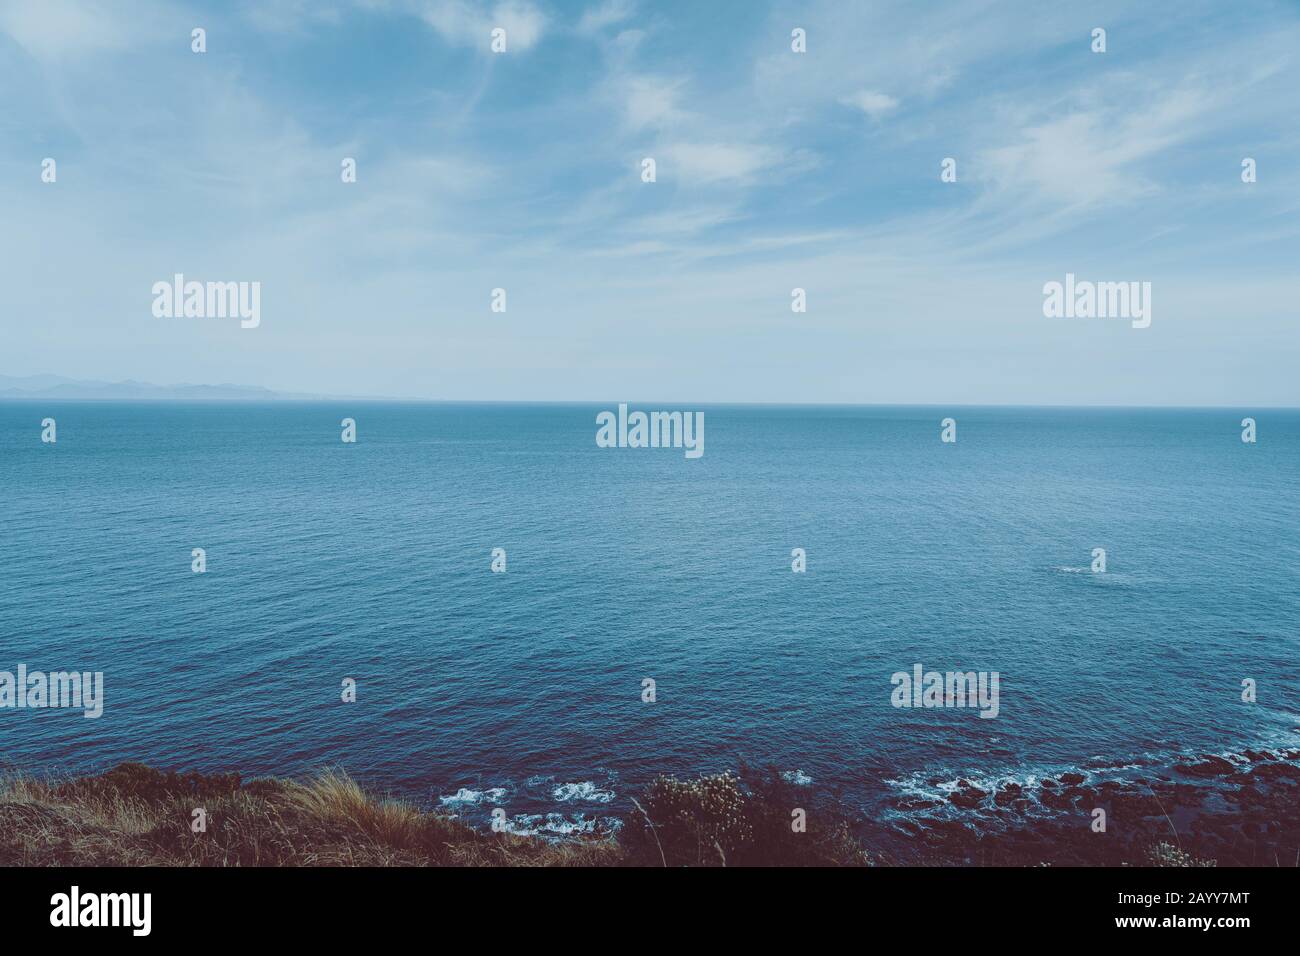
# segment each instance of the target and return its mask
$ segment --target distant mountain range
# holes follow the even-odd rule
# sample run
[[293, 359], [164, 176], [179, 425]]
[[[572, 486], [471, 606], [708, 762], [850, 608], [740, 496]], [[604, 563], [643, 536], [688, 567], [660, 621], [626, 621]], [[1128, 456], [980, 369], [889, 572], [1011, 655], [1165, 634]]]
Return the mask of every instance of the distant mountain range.
[[18, 377], [0, 375], [0, 399], [129, 400], [301, 400], [322, 399], [330, 396], [280, 392], [261, 387], [228, 384], [206, 385], [183, 384], [159, 385], [131, 380], [114, 382], [80, 380], [54, 375], [38, 375]]

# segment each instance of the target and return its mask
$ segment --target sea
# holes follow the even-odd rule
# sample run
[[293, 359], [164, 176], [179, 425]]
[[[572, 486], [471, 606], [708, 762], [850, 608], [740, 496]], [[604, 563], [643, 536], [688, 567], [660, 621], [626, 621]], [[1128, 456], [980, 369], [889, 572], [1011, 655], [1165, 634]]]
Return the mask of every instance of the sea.
[[[0, 769], [53, 776], [97, 772], [129, 760], [174, 769], [296, 776], [339, 767], [370, 788], [483, 824], [501, 807], [513, 830], [558, 838], [613, 829], [639, 790], [660, 773], [687, 777], [762, 765], [877, 822], [905, 813], [905, 796], [950, 790], [956, 781], [1029, 780], [1074, 769], [1094, 780], [1178, 758], [1300, 743], [1300, 411], [1279, 409], [741, 406], [631, 403], [632, 409], [703, 411], [706, 449], [598, 447], [597, 405], [342, 402], [82, 402], [0, 401], [0, 670], [103, 672], [103, 716], [89, 720], [78, 709], [0, 708]], [[998, 673], [998, 716], [970, 707], [896, 707], [894, 674], [924, 671]], [[1256, 420], [1256, 442], [1242, 441], [1244, 417]], [[44, 419], [56, 420], [56, 442], [42, 442]], [[956, 441], [942, 441], [943, 419], [954, 419]], [[355, 420], [356, 442], [341, 441], [346, 418]]]

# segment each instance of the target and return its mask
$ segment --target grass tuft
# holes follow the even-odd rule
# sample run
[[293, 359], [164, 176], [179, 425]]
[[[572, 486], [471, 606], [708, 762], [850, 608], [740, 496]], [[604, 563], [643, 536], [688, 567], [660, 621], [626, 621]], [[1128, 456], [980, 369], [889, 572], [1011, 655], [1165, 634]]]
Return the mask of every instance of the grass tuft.
[[[370, 794], [342, 770], [328, 770], [302, 782], [274, 779], [242, 780], [238, 774], [167, 773], [139, 764], [124, 764], [98, 776], [47, 782], [20, 775], [0, 778], [0, 866], [862, 866], [879, 862], [864, 851], [850, 820], [770, 768], [694, 778], [659, 777], [641, 794], [615, 838], [591, 836], [560, 841], [478, 830], [453, 817]], [[1156, 866], [1213, 866], [1165, 842], [1152, 847], [1143, 863]], [[207, 826], [194, 832], [199, 810]]]

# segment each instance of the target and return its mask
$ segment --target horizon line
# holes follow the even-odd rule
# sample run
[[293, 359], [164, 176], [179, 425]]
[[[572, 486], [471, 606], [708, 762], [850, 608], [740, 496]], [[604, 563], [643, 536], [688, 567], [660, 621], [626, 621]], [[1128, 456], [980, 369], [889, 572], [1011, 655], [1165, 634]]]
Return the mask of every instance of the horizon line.
[[[374, 404], [485, 405], [510, 406], [609, 406], [609, 400], [583, 399], [522, 399], [418, 398], [357, 396], [264, 397], [223, 397], [195, 398], [160, 396], [68, 397], [48, 395], [0, 395], [0, 403], [127, 404], [273, 405], [286, 404], [329, 404], [347, 402]], [[1017, 409], [1194, 411], [1244, 411], [1255, 410], [1300, 411], [1300, 405], [1216, 405], [1172, 404], [1162, 405], [1117, 403], [1083, 404], [1006, 402], [911, 402], [735, 401], [729, 400], [685, 401], [638, 400], [613, 402], [614, 405], [707, 408], [823, 408], [836, 409], [859, 408], [994, 408]]]

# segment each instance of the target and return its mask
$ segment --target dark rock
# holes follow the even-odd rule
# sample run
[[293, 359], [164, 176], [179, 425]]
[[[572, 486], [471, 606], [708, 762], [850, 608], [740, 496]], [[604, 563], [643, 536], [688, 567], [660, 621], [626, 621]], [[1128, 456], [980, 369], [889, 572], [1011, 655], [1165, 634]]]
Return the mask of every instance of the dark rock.
[[1083, 783], [1085, 779], [1084, 775], [1074, 772], [1062, 773], [1060, 777], [1062, 783], [1070, 785], [1077, 785]]
[[975, 787], [968, 785], [966, 787], [950, 794], [949, 799], [955, 805], [967, 809], [972, 809], [978, 806], [983, 799], [988, 796], [986, 792]]
[[1252, 773], [1251, 777], [1272, 781], [1287, 778], [1300, 778], [1300, 769], [1290, 764], [1278, 762], [1264, 764], [1256, 768]]
[[1012, 782], [1008, 782], [1002, 786], [998, 793], [994, 796], [994, 801], [997, 805], [1005, 807], [1025, 802], [1022, 796], [1022, 788], [1019, 784]]
[[930, 809], [940, 805], [939, 801], [920, 797], [909, 796], [901, 798], [897, 802], [897, 807], [904, 810]]
[[1069, 808], [1071, 802], [1067, 793], [1059, 790], [1047, 790], [1041, 794], [1040, 798], [1043, 805], [1053, 809], [1065, 809]]
[[1204, 756], [1200, 763], [1192, 764], [1178, 764], [1175, 769], [1184, 775], [1202, 778], [1234, 774], [1236, 768], [1232, 763], [1223, 758], [1214, 756]]
[[933, 842], [956, 841], [969, 840], [970, 832], [960, 823], [954, 821], [934, 820], [924, 832], [926, 839]]
[[1164, 816], [1164, 810], [1163, 805], [1155, 795], [1138, 792], [1127, 792], [1116, 795], [1112, 800], [1113, 812], [1115, 816], [1136, 818]]

